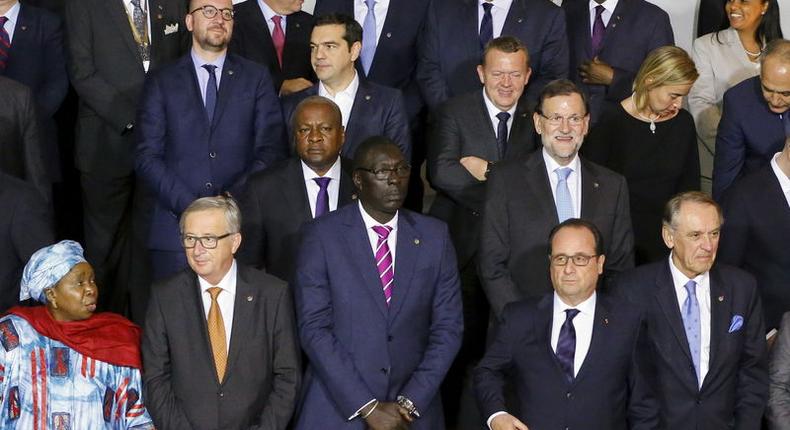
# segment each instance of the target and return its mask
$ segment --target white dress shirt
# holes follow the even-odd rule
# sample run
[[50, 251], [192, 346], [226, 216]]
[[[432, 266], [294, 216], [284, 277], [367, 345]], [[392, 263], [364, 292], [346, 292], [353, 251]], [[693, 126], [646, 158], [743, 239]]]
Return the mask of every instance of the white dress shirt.
[[[151, 14], [149, 13], [148, 0], [140, 0], [140, 5], [141, 9], [145, 12], [147, 21], [147, 35], [149, 46], [151, 43]], [[134, 6], [131, 2], [131, 0], [121, 0], [123, 3], [126, 10], [127, 14], [130, 19], [130, 26], [134, 16]], [[150, 61], [143, 61], [143, 66], [145, 71], [147, 72], [150, 65]]]
[[780, 184], [781, 189], [789, 205], [790, 205], [790, 178], [778, 167], [777, 161], [781, 154], [779, 151], [772, 159], [770, 163], [772, 169], [778, 180]]
[[261, 11], [265, 19], [270, 35], [273, 33], [275, 26], [274, 22], [272, 18], [279, 15], [282, 19], [281, 20], [281, 25], [284, 35], [285, 35], [287, 23], [287, 16], [278, 14], [272, 9], [262, 0], [257, 0], [258, 4]]
[[19, 12], [21, 7], [19, 1], [4, 14], [0, 16], [4, 16], [8, 19], [3, 28], [4, 28], [9, 37], [9, 41], [13, 44], [13, 38], [16, 25], [18, 18]]
[[212, 62], [204, 60], [192, 49], [191, 51], [191, 55], [198, 80], [201, 96], [205, 105], [206, 95], [206, 87], [209, 80], [209, 71], [202, 67], [205, 64], [212, 64], [216, 66], [215, 73], [217, 84], [217, 88], [219, 91], [223, 67], [226, 56], [225, 53]]
[[345, 89], [338, 91], [333, 97], [328, 91], [324, 85], [323, 82], [319, 81], [318, 88], [318, 95], [324, 97], [328, 98], [337, 104], [342, 114], [342, 125], [346, 129], [359, 84], [359, 79], [358, 74], [354, 70], [354, 77], [348, 86]]
[[[609, 28], [608, 27], [609, 22], [617, 5], [619, 0], [604, 0], [600, 5], [604, 7], [605, 10], [601, 13], [601, 17], [605, 27]], [[591, 37], [596, 15], [596, 8], [599, 4], [593, 0], [589, 0], [590, 20], [590, 28], [589, 26]]]
[[560, 168], [569, 167], [572, 171], [567, 179], [567, 183], [571, 196], [575, 218], [581, 218], [581, 202], [582, 204], [581, 183], [582, 179], [581, 177], [579, 156], [576, 154], [571, 162], [566, 166], [560, 166], [548, 153], [544, 147], [542, 152], [547, 172], [556, 209], [556, 190], [559, 180], [555, 171]]
[[231, 268], [217, 285], [213, 285], [198, 275], [198, 280], [201, 291], [201, 296], [206, 320], [207, 319], [211, 304], [211, 295], [207, 290], [212, 287], [216, 286], [222, 289], [217, 298], [218, 305], [221, 313], [225, 329], [226, 345], [226, 352], [230, 346], [236, 289], [237, 273], [237, 266], [234, 258]]
[[[341, 172], [341, 159], [339, 156], [336, 161], [323, 177], [331, 178], [327, 188], [329, 200], [329, 211], [333, 211], [337, 209]], [[315, 217], [316, 201], [321, 187], [312, 179], [321, 177], [302, 161], [301, 162], [302, 170], [312, 216]]]
[[[374, 13], [376, 20], [376, 41], [378, 42], [381, 36], [388, 11], [390, 0], [375, 0], [374, 9]], [[364, 22], [367, 15], [368, 9], [365, 0], [354, 0], [354, 19], [362, 26], [364, 26]]]
[[[700, 340], [701, 344], [700, 351], [700, 379], [697, 387], [701, 387], [709, 368], [710, 354], [711, 323], [710, 282], [709, 272], [706, 272], [692, 279], [697, 283], [695, 289], [700, 311]], [[684, 304], [688, 295], [685, 285], [691, 279], [685, 276], [674, 264], [671, 253], [669, 257], [670, 268], [681, 315], [683, 314], [684, 308]]]
[[[499, 120], [496, 115], [502, 112], [499, 108], [495, 106], [493, 102], [489, 99], [488, 95], [483, 88], [483, 96], [484, 102], [495, 134], [496, 136]], [[517, 106], [515, 103], [511, 108], [506, 111], [510, 114], [510, 116], [507, 122], [508, 132], [508, 136], [509, 138], [512, 128], [513, 120], [515, 112]]]
[[493, 37], [496, 38], [500, 36], [508, 13], [513, 0], [493, 0], [489, 2], [484, 0], [480, 0], [478, 10], [478, 31], [480, 28], [485, 11], [482, 5], [485, 3], [490, 3], [493, 5], [491, 9], [493, 32]]

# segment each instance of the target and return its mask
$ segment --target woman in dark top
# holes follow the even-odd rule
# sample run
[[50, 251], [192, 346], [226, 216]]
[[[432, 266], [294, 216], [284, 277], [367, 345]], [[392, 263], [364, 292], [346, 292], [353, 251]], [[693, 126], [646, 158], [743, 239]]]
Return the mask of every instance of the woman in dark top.
[[666, 256], [668, 251], [661, 238], [661, 215], [666, 201], [679, 192], [699, 189], [699, 161], [694, 122], [690, 114], [681, 107], [683, 97], [687, 95], [698, 75], [695, 65], [687, 53], [680, 48], [668, 46], [654, 49], [644, 61], [634, 80], [633, 95], [619, 103], [606, 106], [599, 122], [591, 131], [580, 151], [589, 160], [605, 166], [625, 176], [629, 187], [631, 215], [634, 233], [636, 263], [640, 264], [657, 260]]

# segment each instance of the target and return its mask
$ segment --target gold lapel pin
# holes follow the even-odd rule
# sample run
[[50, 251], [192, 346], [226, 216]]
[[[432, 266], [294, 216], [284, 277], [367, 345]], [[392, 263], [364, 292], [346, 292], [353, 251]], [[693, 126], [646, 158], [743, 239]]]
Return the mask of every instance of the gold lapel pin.
[[157, 19], [159, 20], [163, 19], [163, 15], [159, 14], [157, 14]]
[[248, 302], [252, 302], [253, 300], [253, 296], [249, 295], [246, 298], [246, 299]]

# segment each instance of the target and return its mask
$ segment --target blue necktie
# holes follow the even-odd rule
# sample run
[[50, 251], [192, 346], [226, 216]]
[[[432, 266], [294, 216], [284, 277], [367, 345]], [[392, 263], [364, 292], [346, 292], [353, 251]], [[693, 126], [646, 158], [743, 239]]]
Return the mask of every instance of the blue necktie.
[[317, 218], [329, 212], [329, 205], [328, 186], [331, 178], [327, 177], [318, 177], [313, 179], [319, 187], [319, 192], [317, 196], [316, 202], [315, 213], [314, 218]]
[[5, 70], [8, 59], [8, 56], [10, 48], [10, 39], [9, 35], [5, 29], [4, 26], [8, 20], [8, 18], [4, 16], [0, 16], [0, 74]]
[[205, 98], [205, 106], [207, 114], [208, 114], [209, 122], [213, 122], [213, 117], [217, 99], [217, 83], [215, 71], [218, 66], [208, 64], [201, 66], [208, 71], [209, 79], [206, 85]]
[[555, 170], [558, 180], [556, 191], [556, 205], [559, 222], [561, 223], [570, 218], [574, 218], [574, 212], [573, 203], [567, 181], [568, 177], [573, 170], [570, 168], [567, 167], [563, 168], [559, 168]]
[[508, 137], [508, 129], [507, 122], [511, 115], [507, 112], [500, 112], [495, 116], [499, 119], [497, 130], [497, 135], [496, 137], [500, 160], [504, 159], [506, 154]]
[[487, 1], [482, 4], [484, 12], [480, 27], [480, 33], [479, 35], [481, 48], [484, 49], [486, 44], [493, 38], [493, 23], [491, 11], [493, 4]]
[[700, 349], [701, 345], [700, 328], [700, 311], [695, 289], [696, 287], [696, 281], [690, 280], [684, 285], [687, 292], [687, 297], [683, 305], [682, 317], [691, 355], [698, 381], [698, 385], [701, 385], [700, 375]]
[[569, 382], [572, 382], [574, 378], [574, 361], [576, 342], [576, 335], [575, 328], [573, 324], [573, 319], [580, 311], [577, 309], [566, 309], [566, 319], [561, 328], [555, 354], [565, 375]]
[[362, 48], [360, 53], [360, 57], [366, 76], [369, 72], [375, 52], [377, 44], [376, 30], [377, 24], [374, 10], [375, 6], [375, 0], [365, 0], [368, 10], [363, 23], [363, 27]]

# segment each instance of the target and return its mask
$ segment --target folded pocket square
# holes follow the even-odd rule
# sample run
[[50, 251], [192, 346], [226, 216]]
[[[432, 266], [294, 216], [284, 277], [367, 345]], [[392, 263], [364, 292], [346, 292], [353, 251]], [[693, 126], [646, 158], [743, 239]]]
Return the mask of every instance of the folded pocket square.
[[164, 31], [164, 35], [168, 35], [177, 32], [179, 24], [176, 22], [177, 23], [167, 24], [165, 27]]
[[732, 333], [737, 331], [741, 329], [743, 325], [744, 320], [742, 316], [737, 314], [732, 317], [732, 319], [729, 328], [728, 333]]

